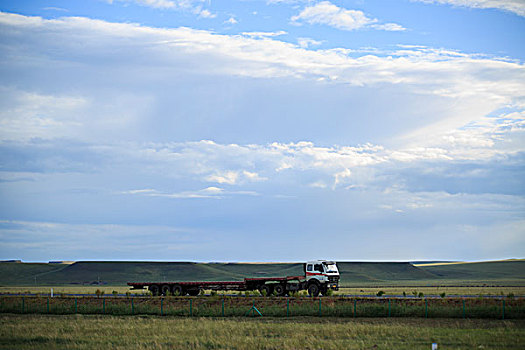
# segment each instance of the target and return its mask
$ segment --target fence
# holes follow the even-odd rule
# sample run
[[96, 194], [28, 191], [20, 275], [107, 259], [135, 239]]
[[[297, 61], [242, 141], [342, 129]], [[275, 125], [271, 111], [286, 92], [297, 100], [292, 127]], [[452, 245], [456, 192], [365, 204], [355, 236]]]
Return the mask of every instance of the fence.
[[287, 298], [281, 297], [269, 298], [257, 297], [251, 298], [229, 297], [59, 297], [2, 296], [0, 300], [0, 313], [83, 314], [142, 315], [220, 317], [245, 316], [257, 316], [288, 317], [292, 316], [373, 317], [414, 317], [437, 318], [476, 318], [525, 319], [525, 299], [519, 298], [479, 298], [473, 299], [451, 298], [349, 298], [334, 297], [314, 298]]

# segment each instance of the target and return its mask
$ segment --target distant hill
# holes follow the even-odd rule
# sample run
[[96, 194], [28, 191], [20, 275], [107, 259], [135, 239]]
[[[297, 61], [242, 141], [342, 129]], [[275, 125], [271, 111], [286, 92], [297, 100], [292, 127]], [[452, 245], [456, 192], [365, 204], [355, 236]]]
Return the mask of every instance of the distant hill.
[[481, 281], [502, 280], [517, 280], [525, 281], [525, 260], [507, 260], [505, 261], [471, 262], [442, 264], [419, 265], [419, 268], [433, 274], [438, 278], [445, 278], [449, 280], [468, 280], [473, 281], [477, 280]]
[[339, 262], [337, 263], [343, 283], [365, 283], [369, 282], [378, 283], [396, 281], [411, 281], [435, 279], [436, 275], [423, 269], [418, 268], [407, 262]]
[[[237, 281], [247, 277], [282, 276], [303, 275], [303, 267], [302, 263], [203, 263], [181, 262], [76, 262], [72, 264], [57, 264], [2, 262], [0, 266], [0, 285], [6, 286], [13, 285], [55, 285], [102, 283], [112, 285], [123, 285], [131, 281], [211, 281], [228, 280]], [[468, 263], [429, 263], [416, 266], [407, 262], [337, 262], [341, 275], [341, 286], [400, 285], [473, 284], [488, 284], [525, 285], [525, 261], [521, 260]]]

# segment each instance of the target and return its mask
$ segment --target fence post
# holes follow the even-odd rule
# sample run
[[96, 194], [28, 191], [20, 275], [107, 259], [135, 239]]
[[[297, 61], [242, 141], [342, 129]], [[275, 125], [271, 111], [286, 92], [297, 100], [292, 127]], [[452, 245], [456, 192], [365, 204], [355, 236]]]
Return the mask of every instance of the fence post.
[[26, 312], [25, 311], [25, 297], [22, 297], [22, 313]]
[[192, 307], [192, 299], [190, 299], [190, 316], [193, 316]]
[[78, 313], [78, 309], [77, 298], [75, 298], [75, 314]]
[[505, 299], [502, 299], [502, 319], [505, 319]]
[[466, 316], [465, 303], [465, 299], [462, 300], [463, 308], [462, 317], [465, 318]]
[[105, 315], [106, 311], [106, 301], [104, 297], [103, 299], [103, 312]]
[[50, 299], [48, 296], [47, 301], [47, 313], [51, 312], [50, 311]]
[[392, 300], [388, 299], [388, 317], [392, 316], [391, 315], [391, 301]]
[[354, 299], [354, 310], [353, 317], [356, 317], [356, 309], [357, 299]]
[[163, 316], [163, 300], [165, 299], [161, 298], [161, 307], [160, 308], [161, 316]]
[[132, 297], [131, 302], [131, 312], [133, 316], [134, 314], [134, 301]]
[[222, 317], [226, 316], [225, 315], [224, 304], [224, 297], [222, 300]]
[[321, 303], [321, 299], [319, 296], [319, 317], [323, 316], [322, 315], [322, 308]]
[[428, 301], [426, 297], [425, 300], [425, 318], [428, 318]]
[[289, 305], [290, 301], [291, 300], [287, 299], [287, 308], [286, 315], [288, 318], [289, 314]]

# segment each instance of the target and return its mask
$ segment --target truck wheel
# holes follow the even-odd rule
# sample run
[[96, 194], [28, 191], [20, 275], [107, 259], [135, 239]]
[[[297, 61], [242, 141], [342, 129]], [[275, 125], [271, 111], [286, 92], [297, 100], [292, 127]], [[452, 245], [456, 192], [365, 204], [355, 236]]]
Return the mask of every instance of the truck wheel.
[[161, 289], [161, 292], [163, 296], [168, 296], [170, 293], [170, 289], [169, 285], [163, 285]]
[[310, 296], [317, 297], [319, 294], [319, 286], [316, 284], [311, 284], [308, 288], [308, 293]]
[[260, 293], [263, 295], [267, 296], [267, 297], [271, 295], [272, 293], [272, 287], [269, 285], [265, 284], [259, 287], [259, 289]]
[[277, 295], [277, 296], [281, 296], [285, 294], [285, 288], [282, 284], [278, 284], [274, 286], [274, 290]]
[[148, 288], [150, 292], [151, 292], [153, 296], [157, 296], [159, 291], [159, 287], [156, 285], [150, 285]]
[[172, 288], [172, 294], [176, 296], [183, 296], [183, 290], [182, 286], [178, 285], [174, 285]]

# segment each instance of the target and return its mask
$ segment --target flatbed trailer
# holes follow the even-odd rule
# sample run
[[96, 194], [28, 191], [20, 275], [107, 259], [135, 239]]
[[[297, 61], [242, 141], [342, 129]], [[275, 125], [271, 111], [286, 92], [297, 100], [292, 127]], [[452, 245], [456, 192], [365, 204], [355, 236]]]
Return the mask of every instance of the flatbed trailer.
[[303, 266], [305, 274], [300, 276], [273, 277], [251, 278], [246, 278], [242, 281], [222, 281], [176, 282], [127, 282], [134, 290], [147, 288], [153, 296], [168, 295], [175, 295], [182, 296], [186, 295], [195, 296], [199, 294], [202, 290], [245, 291], [258, 290], [264, 295], [268, 296], [274, 294], [278, 296], [283, 296], [290, 292], [304, 290], [308, 290], [309, 295], [316, 296], [320, 294], [327, 295], [328, 290], [338, 290], [339, 272], [334, 262], [324, 260], [308, 261]]
[[143, 289], [147, 288], [154, 296], [163, 295], [177, 295], [181, 296], [186, 295], [195, 296], [199, 294], [201, 290], [241, 291], [258, 290], [262, 293], [269, 295], [274, 292], [278, 295], [284, 295], [290, 291], [296, 291], [306, 289], [306, 276], [287, 276], [285, 277], [251, 278], [246, 278], [242, 281], [203, 281], [195, 282], [191, 281], [187, 282], [130, 282], [126, 283], [134, 289]]

